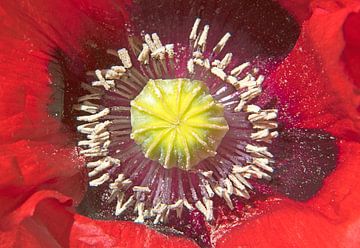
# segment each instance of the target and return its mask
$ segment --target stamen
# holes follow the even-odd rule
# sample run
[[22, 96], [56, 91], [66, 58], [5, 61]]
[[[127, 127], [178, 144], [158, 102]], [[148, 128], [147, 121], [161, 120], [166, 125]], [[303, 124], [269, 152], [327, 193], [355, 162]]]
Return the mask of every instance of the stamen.
[[191, 31], [189, 38], [191, 41], [195, 41], [197, 36], [197, 31], [201, 20], [202, 19], [198, 18], [196, 19]]
[[231, 34], [230, 33], [226, 33], [221, 39], [218, 43], [213, 49], [213, 53], [215, 56], [221, 52], [225, 46], [227, 42], [231, 36]]

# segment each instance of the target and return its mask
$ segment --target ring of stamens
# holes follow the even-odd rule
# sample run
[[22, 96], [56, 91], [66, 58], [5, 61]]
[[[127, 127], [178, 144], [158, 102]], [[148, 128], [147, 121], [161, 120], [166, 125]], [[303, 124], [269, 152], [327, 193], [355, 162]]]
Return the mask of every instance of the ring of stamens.
[[[264, 77], [257, 74], [258, 69], [252, 68], [249, 62], [236, 66], [232, 66], [233, 54], [228, 52], [222, 59], [217, 59], [230, 38], [230, 32], [224, 35], [207, 56], [205, 54], [210, 27], [206, 25], [200, 31], [200, 19], [196, 19], [190, 34], [190, 57], [187, 63], [188, 78], [196, 78], [199, 71], [214, 83], [208, 88], [215, 100], [225, 107], [225, 117], [229, 126], [229, 130], [218, 147], [216, 156], [206, 158], [197, 165], [195, 171], [185, 171], [174, 168], [167, 169], [157, 162], [146, 158], [140, 148], [129, 138], [132, 131], [130, 112], [130, 103], [141, 91], [150, 79], [174, 79], [176, 74], [175, 59], [177, 54], [174, 44], [163, 45], [156, 33], [145, 35], [142, 47], [135, 47], [140, 54], [130, 55], [126, 49], [108, 52], [120, 57], [121, 64], [104, 70], [96, 70], [93, 74], [98, 79], [90, 84], [82, 83], [82, 87], [90, 93], [78, 98], [78, 104], [74, 105], [74, 109], [87, 113], [76, 118], [81, 123], [76, 129], [87, 138], [78, 142], [80, 149], [79, 153], [87, 158], [87, 166], [89, 170], [90, 186], [98, 186], [107, 182], [110, 190], [109, 202], [116, 201], [115, 215], [121, 215], [131, 208], [138, 214], [134, 219], [138, 223], [150, 219], [156, 224], [160, 222], [166, 223], [170, 213], [180, 218], [185, 207], [189, 212], [197, 208], [209, 222], [213, 217], [213, 198], [217, 196], [224, 199], [230, 210], [234, 208], [231, 198], [232, 195], [249, 199], [249, 190], [253, 189], [249, 179], [254, 178], [270, 180], [272, 171], [273, 155], [268, 151], [267, 144], [278, 135], [277, 129], [277, 109], [262, 109], [253, 103], [262, 91], [261, 87]], [[130, 42], [130, 46], [136, 46], [135, 42]], [[133, 60], [137, 60], [134, 66]]]

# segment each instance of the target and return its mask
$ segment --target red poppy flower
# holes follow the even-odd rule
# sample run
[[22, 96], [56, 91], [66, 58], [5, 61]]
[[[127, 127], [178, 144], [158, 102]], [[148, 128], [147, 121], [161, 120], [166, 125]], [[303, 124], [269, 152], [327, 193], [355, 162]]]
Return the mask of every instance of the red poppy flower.
[[[200, 246], [233, 247], [317, 247], [357, 247], [359, 226], [357, 164], [360, 158], [359, 113], [359, 98], [360, 76], [358, 72], [360, 51], [359, 41], [360, 3], [350, 1], [279, 1], [295, 19], [297, 23], [277, 3], [262, 1], [212, 1], [202, 2], [134, 1], [37, 1], [14, 1], [0, 4], [1, 27], [0, 56], [2, 82], [0, 88], [0, 162], [3, 173], [0, 182], [0, 214], [2, 221], [0, 225], [0, 239], [4, 247], [193, 247]], [[141, 224], [116, 219], [107, 206], [96, 200], [104, 191], [87, 189], [88, 180], [85, 170], [85, 158], [79, 155], [76, 143], [81, 138], [74, 131], [75, 124], [72, 107], [77, 98], [84, 94], [79, 82], [84, 80], [87, 71], [118, 63], [106, 50], [128, 47], [128, 33], [155, 32], [181, 45], [187, 42], [189, 23], [194, 21], [197, 15], [209, 21], [214, 29], [230, 31], [237, 43], [242, 44], [237, 61], [251, 60], [267, 75], [263, 85], [263, 92], [255, 102], [261, 109], [278, 109], [279, 136], [268, 148], [275, 157], [273, 178], [271, 182], [251, 181], [255, 191], [250, 193], [250, 201], [232, 197], [234, 208], [231, 212], [222, 198], [214, 202], [214, 219], [208, 223], [198, 211], [186, 213], [179, 223], [165, 225], [163, 230], [156, 230]], [[233, 51], [236, 46], [229, 45]]]

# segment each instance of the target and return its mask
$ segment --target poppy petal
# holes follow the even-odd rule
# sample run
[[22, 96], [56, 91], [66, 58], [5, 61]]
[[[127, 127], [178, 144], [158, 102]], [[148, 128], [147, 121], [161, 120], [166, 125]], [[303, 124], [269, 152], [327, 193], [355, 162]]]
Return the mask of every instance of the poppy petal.
[[301, 23], [305, 20], [309, 18], [311, 14], [310, 11], [310, 6], [309, 6], [311, 1], [309, 0], [278, 0], [279, 4], [280, 4], [296, 18], [299, 23]]
[[347, 18], [345, 22], [343, 27], [344, 37], [346, 43], [345, 48], [343, 52], [343, 56], [344, 62], [349, 73], [353, 79], [356, 87], [360, 88], [360, 45], [359, 47], [360, 41], [360, 32], [358, 28], [356, 28], [360, 26], [360, 13], [351, 13]]
[[35, 193], [31, 196], [15, 211], [2, 220], [1, 226], [0, 238], [3, 242], [4, 247], [110, 247], [158, 247], [198, 247], [191, 241], [178, 237], [161, 234], [145, 226], [130, 222], [116, 221], [118, 222], [102, 221], [97, 221], [72, 213], [69, 207], [72, 205], [72, 201], [67, 197], [54, 191], [44, 190]]
[[136, 248], [147, 247], [168, 247], [172, 248], [181, 247], [198, 247], [194, 242], [177, 236], [161, 234], [152, 229], [148, 228], [145, 226], [131, 222], [119, 221], [96, 221], [80, 215], [75, 215], [75, 221], [72, 228], [70, 240], [71, 241], [70, 246], [73, 247], [132, 247]]
[[14, 210], [18, 207], [29, 197], [37, 191], [43, 189], [53, 189], [72, 197], [76, 201], [80, 201], [85, 188], [84, 175], [81, 173], [79, 161], [73, 148], [61, 149], [59, 150], [56, 145], [44, 144], [39, 144], [35, 142], [24, 141], [20, 141], [9, 145], [5, 145], [1, 146], [2, 154], [0, 155], [1, 161], [1, 169], [7, 172], [9, 176], [1, 178], [0, 183], [0, 198], [2, 203], [0, 207], [0, 216]]
[[[358, 114], [357, 110], [359, 98], [353, 91], [353, 85], [344, 69], [341, 57], [344, 46], [342, 27], [349, 13], [360, 7], [359, 3], [355, 8], [354, 6], [345, 8], [333, 13], [328, 13], [324, 14], [323, 10], [315, 9], [312, 17], [303, 24], [302, 32], [294, 49], [278, 68], [271, 74], [267, 82], [266, 90], [267, 97], [277, 99], [280, 113], [279, 122], [283, 123], [287, 128], [295, 127], [304, 128], [321, 128], [327, 130], [333, 135], [351, 139], [360, 139], [358, 131], [359, 125], [359, 121], [356, 117]], [[324, 25], [331, 28], [323, 29]]]

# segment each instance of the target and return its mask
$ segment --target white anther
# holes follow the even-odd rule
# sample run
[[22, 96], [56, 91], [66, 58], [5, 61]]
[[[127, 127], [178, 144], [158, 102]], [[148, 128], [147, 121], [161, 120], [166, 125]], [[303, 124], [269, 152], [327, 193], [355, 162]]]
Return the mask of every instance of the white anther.
[[257, 78], [256, 83], [259, 87], [260, 86], [264, 80], [266, 78], [262, 75], [261, 75]]
[[270, 157], [270, 158], [274, 156], [269, 152], [267, 147], [263, 146], [263, 147], [256, 146], [248, 144], [247, 144], [245, 148], [246, 152], [248, 152], [254, 154], [258, 156], [263, 156]]
[[194, 74], [194, 61], [195, 60], [192, 59], [188, 60], [187, 67], [187, 69], [190, 74]]
[[151, 52], [154, 52], [157, 48], [155, 44], [149, 34], [145, 34], [144, 39], [149, 48]]
[[106, 71], [105, 78], [108, 79], [120, 79], [126, 72], [126, 70], [124, 66], [112, 66], [111, 69]]
[[102, 98], [102, 94], [96, 93], [92, 94], [90, 94], [82, 96], [78, 98], [78, 102], [81, 102], [91, 100], [100, 100]]
[[224, 196], [223, 195], [223, 191], [224, 193], [225, 189], [218, 185], [215, 185], [212, 187], [215, 193], [220, 197]]
[[163, 47], [163, 46], [159, 37], [157, 33], [153, 33], [152, 35], [152, 39], [154, 42], [155, 47], [158, 49], [162, 47]]
[[91, 186], [98, 186], [102, 184], [108, 180], [110, 179], [110, 177], [108, 173], [106, 173], [104, 174], [100, 177], [96, 179], [90, 181], [89, 184]]
[[226, 73], [223, 70], [216, 67], [212, 67], [211, 69], [211, 73], [212, 73], [216, 76], [220, 78], [221, 80], [225, 81], [226, 77]]
[[251, 170], [248, 171], [250, 175], [255, 175], [257, 178], [262, 179], [270, 180], [271, 178], [271, 176], [266, 173], [262, 171], [258, 168], [255, 166], [250, 166]]
[[122, 182], [123, 180], [124, 182], [125, 176], [124, 174], [119, 174], [118, 176], [113, 183], [110, 184], [111, 187], [111, 185], [115, 186]]
[[204, 185], [207, 192], [210, 198], [212, 198], [214, 195], [215, 194], [210, 185], [205, 179], [204, 181]]
[[92, 115], [82, 116], [78, 116], [77, 119], [79, 121], [83, 121], [92, 122], [100, 119], [100, 118], [105, 116], [109, 114], [110, 113], [110, 109], [108, 108], [106, 108], [101, 111], [97, 113]]
[[131, 195], [128, 199], [122, 206], [119, 210], [118, 209], [117, 215], [120, 215], [129, 207], [135, 202], [134, 195]]
[[241, 98], [239, 103], [234, 109], [235, 112], [240, 112], [242, 110], [246, 103], [247, 102], [242, 99]]
[[211, 68], [209, 59], [204, 59], [204, 67], [208, 70]]
[[204, 58], [203, 53], [199, 51], [195, 51], [194, 53], [193, 51], [193, 58], [202, 59]]
[[118, 55], [123, 65], [126, 69], [128, 69], [132, 67], [131, 59], [129, 55], [128, 50], [124, 48], [123, 48], [119, 50], [118, 51]]
[[86, 167], [89, 168], [94, 168], [101, 165], [103, 162], [104, 164], [105, 158], [103, 158], [96, 161], [90, 162], [89, 161], [86, 165]]
[[234, 206], [230, 197], [230, 194], [229, 193], [225, 191], [224, 193], [223, 191], [223, 197], [225, 200], [229, 208], [232, 210], [234, 209]]
[[196, 19], [191, 31], [189, 38], [190, 40], [195, 41], [197, 36], [197, 31], [201, 20], [202, 19], [198, 18]]
[[245, 189], [245, 186], [237, 179], [235, 175], [231, 174], [228, 175], [229, 178], [232, 182], [236, 188], [243, 190]]
[[94, 114], [98, 111], [99, 105], [97, 105], [87, 101], [85, 101], [81, 104], [72, 105], [74, 110], [87, 112], [93, 114]]
[[108, 127], [111, 123], [111, 121], [107, 121], [109, 120], [102, 122], [98, 124], [94, 127], [94, 129], [91, 134], [94, 135], [98, 134], [106, 129], [106, 127]]
[[141, 63], [146, 65], [149, 64], [150, 49], [148, 45], [147, 44], [143, 44], [143, 47], [141, 52], [138, 57], [138, 61]]
[[112, 165], [110, 162], [111, 161], [105, 161], [100, 165], [95, 168], [95, 169], [90, 172], [89, 172], [88, 176], [91, 177], [95, 176], [101, 172], [113, 166]]
[[134, 186], [133, 189], [134, 192], [139, 192], [150, 193], [151, 191], [149, 187], [138, 186]]
[[88, 149], [86, 149], [79, 151], [79, 154], [84, 156], [87, 157], [96, 157], [107, 156], [108, 154], [108, 150], [101, 149], [98, 145], [97, 147], [92, 147]]
[[251, 134], [250, 137], [255, 140], [260, 140], [269, 136], [270, 133], [268, 129], [263, 129], [265, 130], [261, 130]]
[[259, 106], [255, 105], [247, 105], [244, 109], [245, 112], [252, 113], [257, 113], [261, 111], [261, 108]]
[[231, 53], [227, 53], [221, 61], [217, 67], [224, 70], [231, 62], [233, 54]]
[[116, 216], [120, 215], [120, 210], [121, 210], [125, 195], [123, 192], [119, 192], [121, 193], [118, 193], [117, 200], [116, 208], [115, 210], [115, 214]]
[[175, 53], [174, 50], [174, 44], [169, 44], [165, 45], [165, 50], [168, 55], [168, 56], [170, 59], [174, 58]]
[[182, 204], [183, 206], [183, 200], [180, 199], [173, 204], [169, 205], [169, 209], [174, 209], [179, 208]]
[[235, 87], [238, 89], [241, 89], [246, 87], [251, 88], [255, 87], [256, 85], [257, 87], [256, 80], [255, 82], [252, 76], [253, 75], [248, 74], [247, 76], [237, 82]]
[[107, 131], [104, 131], [106, 132], [102, 132], [97, 134], [92, 133], [88, 135], [87, 136], [88, 139], [96, 141], [105, 141], [109, 139], [110, 135], [111, 134]]
[[279, 133], [276, 131], [274, 131], [270, 133], [271, 138], [275, 138], [279, 136]]
[[111, 143], [110, 139], [109, 141], [108, 139], [107, 142], [106, 140], [102, 146], [103, 149], [108, 149]]
[[204, 61], [201, 59], [196, 58], [194, 59], [193, 60], [194, 64], [198, 65], [202, 67], [204, 67]]
[[144, 202], [140, 202], [137, 204], [138, 216], [135, 220], [134, 222], [139, 223], [143, 223], [144, 221], [144, 206], [145, 206]]
[[245, 169], [247, 170], [244, 170], [238, 173], [234, 173], [234, 169], [236, 172], [236, 170], [234, 166], [233, 172], [237, 179], [244, 185], [250, 189], [252, 189], [253, 188], [251, 184], [241, 175], [239, 173], [243, 174], [248, 172], [250, 168], [250, 166], [245, 166], [240, 168]]
[[231, 36], [231, 34], [230, 33], [226, 33], [220, 40], [217, 44], [213, 49], [213, 53], [215, 54], [219, 54], [225, 46], [227, 42]]
[[250, 196], [247, 190], [246, 189], [242, 190], [235, 188], [234, 190], [234, 194], [237, 196], [242, 197], [246, 199], [249, 199], [250, 197]]
[[198, 210], [205, 216], [207, 215], [207, 210], [203, 203], [199, 200], [199, 201], [196, 202], [195, 205]]
[[159, 60], [164, 60], [165, 58], [165, 47], [159, 47], [161, 48], [157, 48], [154, 52], [151, 53], [151, 57]]
[[198, 45], [201, 49], [203, 53], [205, 50], [207, 38], [208, 37], [209, 25], [205, 25], [203, 30], [201, 34], [198, 42]]
[[237, 78], [233, 76], [227, 76], [226, 78], [226, 82], [236, 87], [237, 86], [237, 82], [238, 82]]
[[92, 123], [87, 123], [77, 126], [77, 131], [84, 134], [91, 134], [94, 129], [94, 127], [100, 122], [90, 122]]
[[183, 201], [184, 205], [188, 210], [193, 211], [194, 209], [194, 207], [188, 202], [186, 198], [184, 198]]
[[222, 62], [220, 60], [216, 59], [213, 61], [212, 61], [211, 65], [214, 67], [218, 67], [218, 65]]
[[253, 128], [256, 129], [274, 129], [278, 127], [278, 123], [275, 121], [262, 121], [258, 122], [252, 123], [253, 124]]
[[102, 86], [107, 90], [111, 89], [111, 88], [115, 87], [115, 83], [114, 80], [105, 80], [105, 79], [102, 74], [101, 70], [96, 70], [95, 72], [97, 77], [99, 81], [96, 81], [92, 82], [92, 86]]
[[213, 174], [213, 171], [204, 171], [200, 173], [202, 174], [202, 175], [208, 178], [211, 178]]
[[213, 201], [207, 198], [203, 198], [203, 200], [205, 204], [206, 209], [207, 211], [206, 210], [206, 214], [205, 216], [207, 221], [211, 221], [213, 218]]
[[261, 88], [253, 88], [245, 92], [240, 95], [241, 99], [245, 100], [246, 101], [251, 100], [261, 94], [262, 91]]
[[246, 62], [238, 66], [233, 69], [232, 70], [230, 74], [236, 77], [240, 75], [243, 70], [249, 66], [250, 66], [250, 63], [248, 62]]
[[120, 74], [119, 74], [112, 70], [107, 70], [105, 76], [106, 79], [119, 79], [124, 75]]
[[92, 140], [82, 140], [78, 142], [78, 146], [87, 146], [92, 147], [100, 145], [99, 141], [98, 143], [94, 143], [94, 141]]
[[252, 162], [255, 165], [260, 168], [264, 170], [272, 173], [274, 170], [271, 166], [267, 165], [270, 163], [269, 159], [265, 158], [254, 158]]
[[227, 190], [226, 190], [229, 195], [233, 194], [233, 186], [231, 182], [227, 177], [224, 181], [225, 185]]

